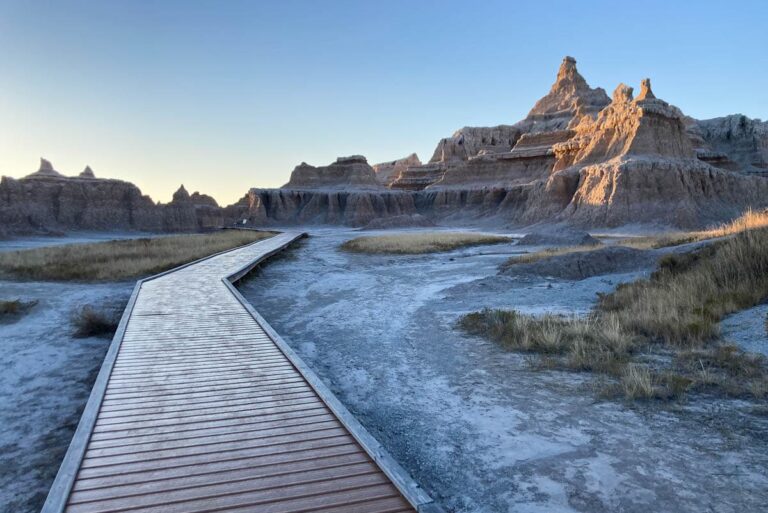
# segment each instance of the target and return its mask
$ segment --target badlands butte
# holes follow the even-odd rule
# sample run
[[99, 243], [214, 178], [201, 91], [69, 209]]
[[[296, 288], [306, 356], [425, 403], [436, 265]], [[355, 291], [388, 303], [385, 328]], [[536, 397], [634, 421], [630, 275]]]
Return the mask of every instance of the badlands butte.
[[250, 225], [335, 224], [364, 227], [372, 223], [377, 227], [419, 225], [435, 222], [519, 226], [537, 223], [565, 223], [586, 227], [614, 227], [630, 224], [649, 224], [692, 229], [734, 218], [748, 208], [768, 207], [768, 123], [739, 114], [705, 120], [695, 120], [653, 94], [650, 79], [643, 80], [636, 95], [633, 88], [620, 83], [610, 98], [602, 88], [591, 88], [577, 70], [575, 58], [565, 57], [549, 93], [536, 102], [526, 118], [514, 124], [491, 127], [466, 127], [439, 141], [430, 161], [422, 163], [416, 154], [371, 166], [363, 156], [343, 157], [327, 166], [317, 167], [302, 163], [293, 170], [289, 182], [280, 189], [253, 188], [237, 203], [223, 207], [206, 194], [189, 194], [182, 185], [168, 204], [157, 204], [130, 182], [96, 177], [90, 167], [74, 178], [61, 175], [44, 159], [38, 171], [19, 180], [4, 176], [0, 184], [0, 235], [71, 230], [197, 231], [245, 221]]

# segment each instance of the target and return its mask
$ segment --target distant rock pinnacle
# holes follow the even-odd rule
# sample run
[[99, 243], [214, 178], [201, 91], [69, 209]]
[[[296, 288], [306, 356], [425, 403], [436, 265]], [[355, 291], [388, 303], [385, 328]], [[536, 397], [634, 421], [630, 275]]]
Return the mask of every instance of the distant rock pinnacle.
[[637, 98], [637, 101], [640, 101], [648, 99], [656, 99], [656, 98], [651, 89], [651, 82], [649, 78], [646, 78], [641, 81], [641, 89], [640, 93]]

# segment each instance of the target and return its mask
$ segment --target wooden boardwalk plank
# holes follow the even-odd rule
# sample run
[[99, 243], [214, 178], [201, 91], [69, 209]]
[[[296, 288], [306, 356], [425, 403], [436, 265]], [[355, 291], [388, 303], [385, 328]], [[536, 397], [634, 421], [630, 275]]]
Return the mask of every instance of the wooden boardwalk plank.
[[69, 450], [42, 512], [47, 513], [172, 512], [185, 513], [222, 511], [297, 512], [303, 511], [358, 512], [439, 511], [430, 498], [413, 483], [227, 281], [240, 278], [254, 265], [290, 244], [299, 235], [286, 233], [218, 255], [138, 283]]

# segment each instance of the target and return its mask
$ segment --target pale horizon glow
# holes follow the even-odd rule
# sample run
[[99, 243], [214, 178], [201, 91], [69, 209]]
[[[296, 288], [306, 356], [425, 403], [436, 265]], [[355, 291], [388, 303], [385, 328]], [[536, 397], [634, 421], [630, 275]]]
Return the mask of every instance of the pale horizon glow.
[[0, 174], [19, 178], [36, 170], [41, 156], [66, 175], [77, 175], [89, 164], [97, 176], [132, 181], [156, 201], [168, 202], [178, 186], [214, 196], [221, 205], [232, 204], [250, 188], [283, 186], [296, 164], [326, 165], [342, 155], [363, 154], [372, 165], [416, 153], [426, 163], [438, 142], [463, 126], [488, 126], [517, 123], [550, 87], [563, 56], [575, 56], [579, 70], [592, 87], [603, 87], [610, 94], [620, 81], [638, 89], [641, 78], [651, 77], [655, 95], [681, 108], [688, 115], [703, 119], [738, 113], [760, 119], [768, 118], [768, 70], [766, 66], [768, 3], [757, 1], [678, 3], [651, 0], [635, 5], [605, 1], [581, 2], [419, 2], [203, 1], [125, 2], [0, 0]]

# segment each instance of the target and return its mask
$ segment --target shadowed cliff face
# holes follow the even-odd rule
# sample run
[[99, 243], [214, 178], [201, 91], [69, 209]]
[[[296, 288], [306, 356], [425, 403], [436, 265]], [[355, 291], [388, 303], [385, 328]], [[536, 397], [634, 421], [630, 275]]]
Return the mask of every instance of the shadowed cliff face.
[[65, 177], [53, 169], [49, 162], [43, 160], [40, 170], [27, 177], [18, 180], [3, 176], [0, 182], [0, 235], [73, 230], [92, 230], [99, 231], [132, 230], [156, 232], [171, 232], [194, 231], [221, 226], [224, 222], [223, 211], [211, 197], [195, 193], [191, 197], [182, 186], [174, 195], [173, 201], [167, 204], [156, 204], [133, 184], [118, 180], [96, 178], [90, 168], [78, 177]]
[[[504, 224], [509, 223], [520, 224], [534, 221], [541, 209], [529, 200], [537, 189], [544, 189], [544, 183], [532, 185], [522, 185], [517, 187], [462, 190], [391, 191], [383, 192], [355, 191], [309, 191], [262, 189], [252, 189], [239, 203], [226, 208], [228, 215], [237, 219], [246, 219], [249, 224], [260, 225], [308, 224], [338, 224], [356, 227], [363, 227], [375, 219], [419, 215], [431, 220], [452, 223], [481, 224], [485, 223]], [[563, 202], [558, 209], [548, 209], [556, 212], [565, 207]]]
[[708, 120], [694, 121], [691, 129], [701, 140], [702, 151], [719, 154], [721, 162], [725, 158], [725, 165], [737, 170], [743, 170], [754, 173], [768, 173], [768, 121], [762, 121], [749, 118], [743, 115], [732, 115]]

